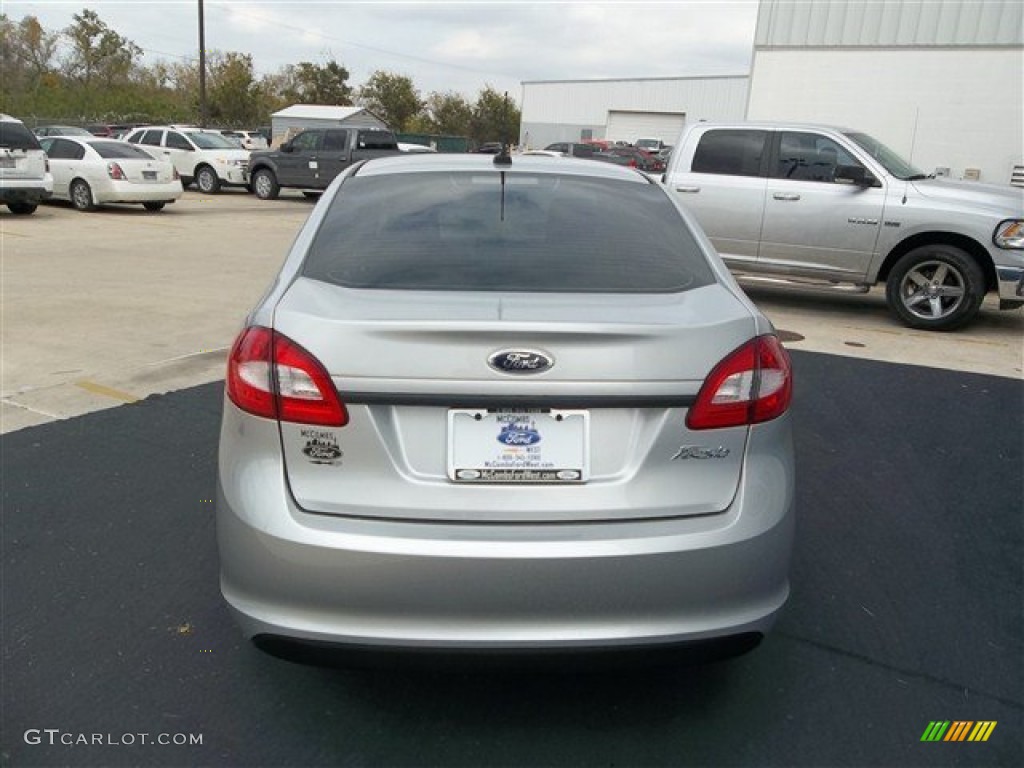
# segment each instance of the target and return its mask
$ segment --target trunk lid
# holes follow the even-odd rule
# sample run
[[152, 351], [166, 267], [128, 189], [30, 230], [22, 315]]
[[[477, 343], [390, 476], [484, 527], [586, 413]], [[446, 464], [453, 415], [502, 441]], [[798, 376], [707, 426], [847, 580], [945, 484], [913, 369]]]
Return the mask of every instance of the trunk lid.
[[[685, 424], [687, 407], [720, 359], [755, 335], [755, 322], [747, 307], [718, 283], [674, 294], [520, 294], [355, 290], [300, 277], [286, 293], [275, 310], [274, 327], [309, 351], [327, 369], [349, 412], [350, 423], [336, 429], [281, 423], [287, 477], [296, 501], [307, 511], [368, 517], [473, 522], [578, 521], [649, 518], [714, 513], [726, 509], [735, 494], [742, 468], [747, 426], [690, 433]], [[479, 452], [513, 458], [544, 440], [538, 451], [554, 451], [561, 440], [570, 456], [585, 455], [585, 479], [488, 484], [453, 477], [453, 463]], [[494, 366], [495, 355], [510, 351], [542, 354], [553, 363], [538, 373], [507, 372]], [[564, 412], [566, 425], [553, 424]]]

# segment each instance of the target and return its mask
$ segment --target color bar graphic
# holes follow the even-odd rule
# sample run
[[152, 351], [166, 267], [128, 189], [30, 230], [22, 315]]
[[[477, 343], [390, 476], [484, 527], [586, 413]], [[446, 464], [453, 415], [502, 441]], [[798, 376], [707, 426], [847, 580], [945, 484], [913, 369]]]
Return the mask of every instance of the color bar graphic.
[[950, 721], [931, 721], [922, 736], [920, 741], [940, 741], [945, 734], [950, 725]]
[[979, 721], [968, 738], [969, 741], [987, 741], [989, 738], [997, 723], [996, 721]]
[[988, 741], [998, 721], [930, 721], [921, 737], [922, 742], [935, 742], [939, 741], [954, 742], [961, 742], [966, 741], [979, 742]]

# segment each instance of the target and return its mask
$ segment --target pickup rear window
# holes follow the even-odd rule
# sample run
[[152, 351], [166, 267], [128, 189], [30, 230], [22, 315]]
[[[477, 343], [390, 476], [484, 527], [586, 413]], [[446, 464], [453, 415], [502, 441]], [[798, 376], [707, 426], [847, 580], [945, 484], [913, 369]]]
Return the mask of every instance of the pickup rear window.
[[737, 129], [721, 129], [707, 131], [700, 139], [692, 163], [692, 171], [696, 173], [705, 173], [726, 175], [757, 176], [761, 175], [761, 168], [768, 136], [768, 132], [763, 130]]
[[597, 293], [674, 293], [710, 284], [715, 280], [702, 249], [667, 195], [657, 185], [549, 174], [481, 172], [430, 172], [347, 178], [311, 244], [303, 269], [304, 276], [352, 288], [410, 290]]
[[372, 130], [362, 130], [358, 132], [356, 147], [362, 149], [373, 149], [398, 150], [397, 140], [393, 133], [388, 131]]

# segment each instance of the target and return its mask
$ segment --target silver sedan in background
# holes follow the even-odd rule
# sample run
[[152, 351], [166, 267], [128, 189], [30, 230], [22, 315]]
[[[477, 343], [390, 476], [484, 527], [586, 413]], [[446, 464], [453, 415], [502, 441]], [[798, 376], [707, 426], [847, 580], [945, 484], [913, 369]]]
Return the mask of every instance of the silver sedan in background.
[[328, 189], [300, 233], [274, 285], [252, 313], [230, 352], [219, 454], [217, 521], [223, 595], [247, 637], [278, 642], [450, 650], [650, 648], [759, 639], [787, 599], [794, 498], [790, 361], [768, 321], [743, 294], [692, 219], [662, 186], [627, 168], [566, 158], [419, 155], [367, 161], [344, 172]]

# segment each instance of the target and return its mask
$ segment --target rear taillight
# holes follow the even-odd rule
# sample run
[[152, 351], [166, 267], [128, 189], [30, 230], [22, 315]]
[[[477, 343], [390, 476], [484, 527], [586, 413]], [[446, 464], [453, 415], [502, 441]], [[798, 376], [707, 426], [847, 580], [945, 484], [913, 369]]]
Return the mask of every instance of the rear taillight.
[[310, 353], [284, 335], [259, 325], [244, 329], [233, 346], [229, 356], [226, 383], [227, 394], [233, 403], [246, 412], [267, 418], [277, 418], [283, 421], [328, 426], [344, 426], [348, 421], [348, 415], [326, 370]]
[[107, 168], [108, 176], [114, 180], [125, 180], [125, 175], [123, 170], [117, 162], [109, 162]]
[[686, 421], [688, 428], [694, 430], [742, 426], [771, 420], [780, 416], [788, 409], [792, 394], [792, 370], [789, 357], [776, 335], [763, 335], [752, 340], [730, 354], [715, 367], [702, 386], [695, 403], [689, 410]]

